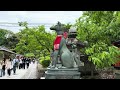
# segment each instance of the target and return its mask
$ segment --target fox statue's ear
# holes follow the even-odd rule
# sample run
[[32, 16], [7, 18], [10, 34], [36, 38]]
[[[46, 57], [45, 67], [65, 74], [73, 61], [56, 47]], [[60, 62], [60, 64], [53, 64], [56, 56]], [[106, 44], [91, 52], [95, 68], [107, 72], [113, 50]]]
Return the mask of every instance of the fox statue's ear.
[[56, 24], [60, 25], [62, 24], [58, 21], [58, 23]]

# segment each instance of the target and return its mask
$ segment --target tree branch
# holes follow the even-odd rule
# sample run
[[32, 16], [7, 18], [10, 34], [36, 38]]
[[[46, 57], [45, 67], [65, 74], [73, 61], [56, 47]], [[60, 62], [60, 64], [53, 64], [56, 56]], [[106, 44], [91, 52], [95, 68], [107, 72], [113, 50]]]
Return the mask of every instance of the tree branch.
[[45, 45], [41, 43], [37, 36], [34, 35], [37, 40], [39, 44], [43, 46], [50, 52], [50, 49]]

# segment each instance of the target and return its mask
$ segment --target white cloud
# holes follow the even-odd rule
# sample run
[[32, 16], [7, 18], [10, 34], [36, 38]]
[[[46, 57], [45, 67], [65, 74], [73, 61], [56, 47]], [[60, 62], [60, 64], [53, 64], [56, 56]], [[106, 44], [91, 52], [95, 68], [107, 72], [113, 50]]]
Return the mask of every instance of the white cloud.
[[[20, 21], [27, 21], [29, 23], [51, 23], [51, 25], [54, 24], [58, 23], [56, 22], [59, 21], [62, 23], [70, 23], [68, 22], [73, 23], [75, 23], [75, 20], [81, 16], [82, 14], [82, 12], [80, 11], [0, 11], [0, 22], [9, 22], [9, 23], [13, 22], [18, 23]], [[16, 33], [17, 32], [18, 32], [20, 28], [18, 27], [1, 27], [0, 25], [0, 28], [5, 28], [6, 30], [6, 28]], [[46, 27], [47, 29], [50, 27]]]

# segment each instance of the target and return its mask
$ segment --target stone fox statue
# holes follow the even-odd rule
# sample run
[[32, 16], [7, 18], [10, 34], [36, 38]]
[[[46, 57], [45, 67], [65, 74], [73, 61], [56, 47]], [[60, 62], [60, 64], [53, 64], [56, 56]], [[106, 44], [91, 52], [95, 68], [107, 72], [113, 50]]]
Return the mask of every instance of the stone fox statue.
[[67, 68], [73, 68], [74, 66], [74, 58], [72, 54], [69, 50], [66, 45], [67, 32], [61, 31], [64, 29], [61, 23], [59, 21], [58, 24], [55, 26], [50, 28], [51, 30], [55, 30], [57, 32], [57, 36], [54, 42], [54, 50], [52, 63], [52, 67], [56, 67], [56, 65], [58, 61], [58, 55], [60, 55], [62, 67], [63, 66]]
[[55, 30], [57, 34], [56, 39], [55, 39], [53, 44], [54, 48], [54, 50], [52, 62], [51, 65], [52, 63], [52, 67], [56, 67], [57, 62], [58, 62], [59, 48], [62, 37], [62, 33], [63, 33], [61, 29], [62, 29], [62, 26], [60, 22], [58, 22], [58, 24], [50, 28], [51, 30]]
[[57, 36], [54, 42], [54, 53], [52, 62], [52, 66], [56, 67], [56, 65], [58, 61], [58, 55], [60, 55], [62, 67], [63, 66], [67, 68], [73, 68], [74, 66], [74, 59], [72, 54], [69, 50], [66, 45], [66, 40], [64, 35], [59, 36], [61, 35]]

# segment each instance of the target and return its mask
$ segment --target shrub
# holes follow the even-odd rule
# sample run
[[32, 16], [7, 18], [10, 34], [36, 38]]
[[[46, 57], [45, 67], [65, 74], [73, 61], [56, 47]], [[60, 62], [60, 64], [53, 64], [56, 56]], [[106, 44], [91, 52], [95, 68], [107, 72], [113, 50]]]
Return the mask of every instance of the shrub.
[[106, 68], [111, 67], [111, 65], [116, 63], [116, 62], [120, 61], [118, 57], [120, 55], [120, 51], [119, 48], [118, 48], [114, 46], [109, 46], [106, 44], [101, 42], [100, 44], [100, 42], [95, 44], [91, 47], [87, 48], [86, 49], [86, 54], [89, 55], [88, 59], [94, 63], [98, 69], [102, 69]]
[[49, 66], [50, 62], [50, 57], [48, 56], [46, 56], [44, 61], [44, 57], [41, 57], [40, 60], [40, 64], [45, 68]]
[[50, 60], [50, 56], [46, 56], [45, 59], [46, 60]]
[[50, 63], [50, 60], [42, 60], [41, 63], [44, 68], [48, 67]]

